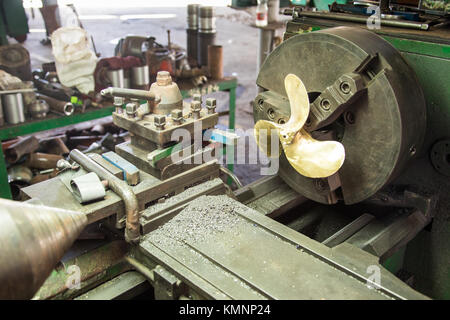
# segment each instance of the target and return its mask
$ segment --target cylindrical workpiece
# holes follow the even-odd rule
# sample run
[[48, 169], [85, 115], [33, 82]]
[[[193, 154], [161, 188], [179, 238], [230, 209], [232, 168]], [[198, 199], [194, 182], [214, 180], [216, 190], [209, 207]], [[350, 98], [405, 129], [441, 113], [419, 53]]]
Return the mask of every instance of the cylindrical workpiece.
[[198, 35], [198, 48], [197, 52], [198, 58], [198, 65], [201, 66], [207, 66], [208, 64], [208, 46], [216, 44], [215, 43], [216, 33], [205, 33], [199, 32]]
[[149, 88], [150, 83], [149, 74], [149, 69], [148, 65], [142, 65], [144, 66], [133, 67], [131, 70], [131, 84], [133, 89], [135, 89], [148, 90]]
[[20, 140], [9, 147], [5, 150], [5, 156], [6, 160], [10, 163], [14, 163], [18, 161], [23, 155], [34, 152], [35, 151], [39, 148], [39, 141], [36, 137], [32, 136], [28, 136], [27, 138], [23, 139]]
[[201, 6], [199, 12], [199, 31], [202, 32], [207, 32], [211, 33], [216, 32], [216, 28], [214, 12], [214, 8], [211, 6]]
[[214, 80], [218, 80], [223, 79], [223, 50], [222, 46], [218, 45], [212, 45], [208, 46], [208, 66], [209, 76]]
[[111, 86], [115, 87], [124, 88], [124, 71], [123, 69], [119, 69], [117, 70], [111, 70], [107, 71], [107, 76], [110, 82], [111, 82]]
[[23, 99], [21, 93], [14, 94], [7, 94], [3, 95], [3, 108], [5, 119], [7, 123], [14, 124], [21, 123], [25, 121], [24, 108]]
[[214, 13], [214, 8], [210, 6], [202, 6], [199, 10], [199, 26], [197, 42], [197, 59], [198, 65], [203, 66], [208, 66], [208, 46], [215, 44], [216, 33], [216, 29]]
[[75, 110], [75, 109], [72, 103], [55, 99], [54, 98], [39, 94], [40, 95], [37, 95], [38, 99], [40, 99], [44, 100], [49, 104], [50, 110], [51, 110], [58, 113], [62, 113], [68, 116], [73, 114]]
[[45, 170], [46, 169], [52, 169], [57, 167], [57, 162], [64, 158], [60, 155], [53, 154], [39, 153], [34, 153], [30, 154], [26, 163], [26, 165], [32, 168]]
[[187, 29], [187, 51], [188, 59], [190, 64], [193, 65], [197, 64], [198, 55], [197, 51], [198, 41], [198, 30], [196, 29]]
[[188, 4], [187, 9], [187, 17], [188, 29], [195, 30], [193, 29], [197, 30], [198, 29], [199, 19], [199, 17], [198, 19], [200, 5], [198, 4]]
[[131, 88], [132, 84], [131, 77], [131, 70], [129, 69], [124, 69], [123, 72], [124, 76], [123, 77], [123, 88]]

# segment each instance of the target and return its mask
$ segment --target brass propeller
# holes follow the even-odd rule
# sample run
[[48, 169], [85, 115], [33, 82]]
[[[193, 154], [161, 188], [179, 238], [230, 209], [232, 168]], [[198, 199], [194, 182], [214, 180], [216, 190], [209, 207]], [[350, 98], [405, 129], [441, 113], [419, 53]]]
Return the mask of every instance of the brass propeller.
[[[308, 95], [305, 87], [301, 80], [293, 74], [288, 74], [285, 78], [285, 88], [290, 103], [291, 115], [288, 121], [284, 124], [280, 124], [270, 121], [264, 120], [260, 120], [255, 124], [254, 131], [256, 140], [259, 147], [270, 158], [278, 158], [281, 154], [281, 145], [289, 162], [295, 170], [304, 176], [312, 178], [322, 178], [330, 176], [339, 170], [345, 159], [345, 153], [344, 146], [340, 143], [336, 141], [319, 141], [314, 139], [310, 135], [303, 127], [308, 117], [310, 109], [310, 105]], [[271, 139], [277, 136], [278, 144]], [[278, 147], [277, 150], [272, 150], [273, 147]]]

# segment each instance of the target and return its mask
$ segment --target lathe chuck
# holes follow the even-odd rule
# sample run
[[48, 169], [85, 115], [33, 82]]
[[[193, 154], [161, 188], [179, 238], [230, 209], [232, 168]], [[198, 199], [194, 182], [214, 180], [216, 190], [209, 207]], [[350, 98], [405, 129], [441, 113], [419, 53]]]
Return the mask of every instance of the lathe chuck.
[[[318, 129], [309, 132], [318, 139], [327, 140], [333, 139], [339, 141], [344, 145], [346, 154], [345, 162], [337, 174], [326, 179], [313, 179], [302, 176], [290, 165], [285, 156], [281, 154], [279, 174], [289, 186], [310, 199], [322, 203], [333, 203], [342, 198], [347, 205], [365, 200], [394, 180], [412, 157], [417, 154], [424, 138], [426, 122], [425, 102], [423, 93], [415, 74], [396, 49], [380, 37], [369, 31], [358, 28], [340, 27], [297, 35], [286, 40], [271, 53], [262, 66], [256, 83], [265, 90], [258, 95], [254, 102], [254, 122], [263, 119], [283, 123], [289, 119], [290, 109], [284, 86], [284, 78], [291, 73], [297, 75], [305, 84], [313, 112], [313, 104], [324, 113], [331, 109], [327, 101], [315, 101], [316, 99], [327, 100], [325, 96], [330, 96], [331, 106], [343, 96], [358, 87], [358, 94], [335, 110], [340, 116]], [[359, 84], [347, 87], [347, 82], [339, 82], [350, 74], [361, 80]]]

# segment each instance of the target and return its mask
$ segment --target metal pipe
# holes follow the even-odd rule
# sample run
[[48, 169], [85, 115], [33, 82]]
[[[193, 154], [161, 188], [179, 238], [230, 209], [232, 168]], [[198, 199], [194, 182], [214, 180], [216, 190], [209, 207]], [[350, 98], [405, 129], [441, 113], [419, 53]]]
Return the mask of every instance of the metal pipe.
[[113, 87], [108, 87], [108, 88], [101, 90], [101, 95], [107, 97], [119, 97], [137, 99], [143, 99], [148, 101], [152, 101], [155, 100], [155, 94], [151, 92], [145, 90], [129, 89]]
[[26, 165], [32, 168], [39, 169], [52, 169], [56, 168], [57, 164], [57, 162], [64, 158], [60, 155], [43, 153], [31, 153], [28, 158], [26, 162]]
[[132, 68], [131, 71], [131, 86], [135, 89], [148, 90], [149, 88], [150, 81], [149, 74], [149, 69], [148, 65], [143, 65], [145, 66], [140, 66]]
[[17, 93], [13, 94], [7, 94], [3, 95], [3, 110], [6, 122], [12, 124], [16, 124], [20, 123], [25, 122], [24, 105], [22, 95], [21, 93]]
[[152, 271], [135, 259], [131, 257], [127, 256], [125, 259], [134, 269], [140, 273], [145, 277], [152, 282], [154, 282], [154, 275]]
[[214, 80], [218, 80], [223, 79], [223, 50], [222, 46], [218, 45], [212, 45], [208, 46], [208, 66], [209, 76]]
[[69, 102], [58, 100], [54, 98], [45, 95], [39, 94], [37, 94], [37, 98], [40, 99], [44, 100], [48, 103], [51, 110], [56, 112], [65, 114], [67, 116], [71, 115], [74, 113], [75, 109], [73, 104]]
[[10, 163], [14, 163], [18, 161], [23, 155], [34, 152], [35, 151], [39, 148], [39, 140], [35, 137], [33, 136], [29, 136], [23, 139], [22, 139], [10, 146], [5, 150], [5, 156], [6, 160]]
[[199, 29], [198, 28], [199, 21], [199, 17], [198, 19], [200, 5], [198, 4], [188, 4], [187, 7], [187, 17], [188, 29], [195, 30]]
[[23, 89], [5, 90], [0, 91], [0, 95], [8, 94], [23, 93], [35, 92], [37, 90], [34, 88], [23, 88]]
[[198, 32], [197, 47], [197, 61], [199, 66], [208, 66], [208, 46], [213, 45], [215, 44], [216, 38], [216, 32]]
[[124, 86], [124, 71], [123, 69], [119, 69], [117, 70], [111, 70], [107, 71], [107, 76], [110, 82], [113, 87], [118, 87], [123, 88]]
[[[361, 23], [367, 23], [368, 17], [359, 17], [354, 15], [342, 14], [325, 13], [317, 12], [310, 12], [302, 11], [298, 12], [299, 16], [309, 17], [313, 18], [334, 20], [354, 22]], [[419, 23], [410, 21], [410, 22], [405, 21], [393, 20], [380, 19], [380, 24], [383, 26], [388, 26], [404, 28], [424, 30], [429, 30], [429, 25], [425, 23]]]
[[214, 9], [212, 6], [201, 6], [199, 10], [199, 31], [205, 33], [214, 33], [216, 30], [216, 21]]
[[86, 170], [91, 172], [95, 172], [102, 180], [107, 180], [109, 188], [119, 195], [124, 202], [126, 215], [126, 220], [125, 241], [133, 243], [138, 243], [140, 238], [140, 230], [139, 217], [138, 202], [137, 198], [132, 189], [125, 181], [121, 180], [95, 162], [76, 148], [70, 152], [70, 158], [76, 162]]
[[230, 170], [228, 168], [220, 166], [220, 170], [231, 178], [235, 183], [238, 188], [238, 189], [243, 187], [243, 185], [236, 175]]

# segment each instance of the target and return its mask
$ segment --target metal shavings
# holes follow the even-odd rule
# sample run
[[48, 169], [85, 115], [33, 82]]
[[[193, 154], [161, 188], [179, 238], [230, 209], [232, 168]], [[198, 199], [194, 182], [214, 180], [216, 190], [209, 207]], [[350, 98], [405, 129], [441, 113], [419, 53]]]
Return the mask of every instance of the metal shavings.
[[201, 196], [193, 201], [177, 215], [168, 222], [158, 228], [147, 235], [145, 240], [150, 241], [158, 245], [173, 245], [174, 241], [183, 244], [187, 242], [193, 244], [208, 241], [214, 234], [226, 232], [234, 227], [243, 220], [236, 212], [238, 206], [234, 200], [224, 195], [218, 196]]

